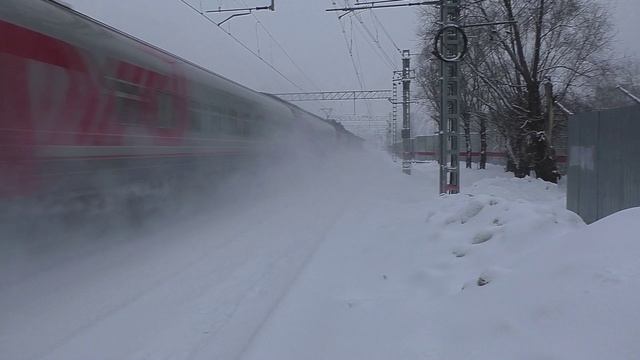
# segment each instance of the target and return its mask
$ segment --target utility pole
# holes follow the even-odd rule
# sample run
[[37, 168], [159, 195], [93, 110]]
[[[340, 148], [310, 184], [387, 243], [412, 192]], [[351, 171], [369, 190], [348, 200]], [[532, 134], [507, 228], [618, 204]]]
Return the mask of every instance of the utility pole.
[[410, 103], [411, 99], [410, 88], [411, 83], [410, 64], [410, 50], [403, 50], [402, 54], [403, 56], [402, 60], [403, 66], [402, 73], [403, 95], [403, 117], [402, 140], [403, 153], [402, 154], [402, 169], [403, 173], [410, 175], [411, 171], [412, 152], [411, 145], [410, 120]]
[[[407, 6], [435, 5], [440, 6], [441, 12], [440, 30], [435, 38], [433, 54], [441, 61], [441, 110], [439, 138], [440, 142], [440, 194], [454, 194], [460, 192], [459, 151], [458, 136], [461, 104], [459, 63], [465, 56], [468, 46], [468, 39], [463, 28], [479, 27], [506, 24], [512, 24], [516, 21], [499, 21], [460, 25], [461, 0], [436, 0], [405, 3], [401, 0], [367, 0], [357, 2], [354, 6], [329, 9], [325, 11], [340, 11], [344, 13], [340, 17], [353, 12], [361, 10]], [[403, 63], [402, 80], [404, 93], [403, 110], [403, 127], [402, 131], [403, 147], [403, 172], [410, 174], [411, 170], [411, 164], [408, 158], [410, 154], [409, 95], [410, 87], [409, 52], [405, 50], [403, 54]]]
[[398, 98], [397, 94], [398, 90], [397, 82], [394, 78], [393, 83], [393, 92], [391, 101], [392, 103], [392, 144], [391, 148], [393, 161], [396, 162], [397, 160], [396, 148], [397, 140], [397, 128]]
[[459, 131], [461, 94], [459, 66], [459, 61], [464, 52], [461, 48], [465, 45], [464, 34], [460, 29], [459, 25], [461, 5], [459, 0], [443, 0], [441, 6], [441, 49], [438, 49], [436, 40], [436, 51], [441, 53], [441, 105], [439, 138], [440, 142], [440, 194], [457, 194], [460, 190], [459, 149], [458, 135]]
[[[390, 151], [392, 149], [393, 143], [393, 134], [392, 117], [392, 113], [389, 113], [389, 118], [387, 122], [386, 145], [386, 151]], [[393, 159], [393, 154], [392, 157]]]

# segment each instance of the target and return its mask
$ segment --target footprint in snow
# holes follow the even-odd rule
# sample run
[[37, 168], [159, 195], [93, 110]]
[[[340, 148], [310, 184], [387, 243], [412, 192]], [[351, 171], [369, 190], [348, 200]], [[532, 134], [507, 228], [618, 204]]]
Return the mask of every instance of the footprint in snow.
[[492, 239], [493, 235], [493, 233], [489, 231], [481, 231], [475, 235], [471, 243], [475, 245], [484, 243]]
[[467, 255], [467, 251], [465, 249], [461, 249], [461, 248], [459, 249], [454, 249], [452, 252], [452, 253], [455, 257], [460, 258], [464, 257]]
[[490, 283], [490, 279], [486, 278], [481, 276], [481, 277], [478, 278], [476, 284], [480, 287], [484, 286]]
[[445, 224], [448, 225], [456, 223], [464, 224], [466, 223], [476, 216], [481, 212], [485, 205], [485, 204], [477, 200], [473, 200], [466, 205], [459, 213], [453, 215], [446, 219]]

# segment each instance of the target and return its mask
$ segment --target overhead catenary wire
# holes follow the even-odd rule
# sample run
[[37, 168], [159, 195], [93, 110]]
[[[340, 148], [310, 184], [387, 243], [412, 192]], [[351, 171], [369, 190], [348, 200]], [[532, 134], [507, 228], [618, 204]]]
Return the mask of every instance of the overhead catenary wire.
[[243, 47], [246, 50], [265, 64], [280, 76], [296, 88], [301, 91], [306, 91], [303, 88], [289, 78], [272, 64], [270, 63], [235, 36], [229, 31], [225, 29], [217, 23], [210, 18], [203, 12], [185, 0], [178, 0], [199, 14], [209, 22], [213, 24], [225, 33], [237, 43]]
[[[352, 44], [357, 62], [358, 69], [363, 69], [362, 62], [362, 57], [359, 50], [358, 46], [358, 42], [353, 42], [353, 33], [354, 25], [353, 27], [353, 22], [351, 19], [350, 26], [352, 40]], [[366, 88], [366, 83], [363, 77], [362, 81], [363, 89]]]
[[[351, 32], [352, 46], [353, 50], [355, 50], [355, 58], [357, 61], [357, 68], [361, 69], [363, 68], [362, 63], [362, 58], [359, 51], [357, 42], [353, 43], [353, 19], [350, 19]], [[371, 108], [369, 103], [365, 101], [365, 105], [367, 110], [368, 115], [371, 116]], [[366, 84], [364, 78], [361, 78], [361, 88], [363, 91], [366, 87]], [[356, 111], [355, 102], [354, 100], [354, 102], [354, 115]]]
[[[269, 30], [262, 22], [256, 14], [252, 12], [251, 14], [255, 20], [258, 25], [262, 28], [289, 60], [309, 83], [317, 90], [322, 90], [307, 74], [296, 62], [284, 47], [275, 37]], [[245, 0], [242, 1], [248, 8], [248, 6]]]
[[[337, 17], [345, 42], [350, 59], [359, 85], [361, 90], [365, 90], [365, 83], [363, 77], [358, 69], [362, 67], [357, 65], [353, 52], [355, 46], [358, 63], [360, 63], [360, 57], [357, 51], [357, 45], [354, 45], [353, 38], [353, 24], [351, 20], [351, 40], [347, 35], [344, 23], [341, 21], [340, 17]], [[370, 104], [366, 103], [368, 113], [371, 114]], [[335, 1], [332, 1], [332, 2], [335, 7]], [[354, 104], [354, 112], [355, 110], [355, 102]]]
[[[356, 43], [355, 47], [355, 51], [357, 56], [358, 62], [359, 67], [362, 68], [362, 66], [361, 57]], [[369, 102], [365, 102], [365, 106], [367, 110], [367, 113], [371, 118], [372, 114], [371, 107]], [[363, 79], [363, 86], [367, 86], [366, 85]]]
[[[390, 56], [383, 51], [378, 41], [374, 40], [373, 42], [367, 41], [367, 43], [372, 50], [389, 69], [393, 71], [398, 70], [398, 67], [394, 63]], [[372, 39], [375, 39], [375, 37], [367, 27], [361, 21], [363, 20], [355, 18], [361, 23], [362, 27], [357, 27], [358, 32], [365, 38], [368, 37]]]
[[[355, 17], [371, 40], [375, 46], [371, 48], [380, 55], [382, 55], [381, 59], [387, 64], [392, 71], [394, 71], [398, 69], [395, 63], [392, 59], [383, 48], [379, 40], [371, 31], [366, 25], [360, 16], [357, 12], [352, 12], [353, 16], [351, 18]], [[365, 103], [367, 110], [368, 115], [372, 117], [372, 113], [370, 103]], [[388, 36], [401, 54], [400, 50], [387, 32], [387, 36]], [[345, 5], [349, 6], [348, 0], [345, 0]], [[386, 29], [383, 30], [386, 32]]]
[[373, 10], [370, 10], [370, 14], [371, 13], [373, 17], [381, 27], [383, 31], [383, 32], [387, 37], [395, 48], [399, 53], [402, 53], [402, 50], [400, 48], [391, 36], [384, 25], [377, 16]]
[[[344, 24], [340, 19], [338, 19], [346, 45], [356, 77], [361, 89], [364, 90], [364, 85], [359, 71], [353, 55], [353, 36], [350, 43]], [[334, 4], [335, 6], [335, 1]]]
[[361, 5], [374, 5], [384, 3], [388, 3], [405, 1], [407, 0], [387, 0], [369, 1], [362, 1], [356, 0], [355, 4], [356, 6]]
[[[376, 38], [357, 12], [352, 12], [353, 15], [360, 24], [373, 43], [373, 44], [378, 50], [374, 49], [374, 52], [378, 53], [382, 58], [385, 63], [390, 66], [392, 70], [397, 70], [398, 68], [394, 61], [381, 46], [380, 41]], [[345, 0], [345, 5], [349, 6], [348, 0]]]

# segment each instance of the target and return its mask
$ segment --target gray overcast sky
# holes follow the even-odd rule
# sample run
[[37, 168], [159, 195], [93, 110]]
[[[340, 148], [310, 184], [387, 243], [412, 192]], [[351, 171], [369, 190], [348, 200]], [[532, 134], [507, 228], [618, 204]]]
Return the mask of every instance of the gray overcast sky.
[[618, 38], [617, 45], [618, 50], [629, 55], [640, 56], [640, 0], [611, 0], [613, 19], [618, 31], [617, 38]]
[[[115, 27], [204, 66], [230, 79], [260, 91], [285, 92], [298, 90], [231, 39], [227, 34], [205, 20], [179, 0], [65, 0], [76, 9]], [[244, 43], [263, 57], [306, 91], [359, 89], [360, 85], [354, 71], [340, 23], [335, 14], [323, 11], [332, 6], [332, 0], [276, 0], [276, 12], [262, 11], [255, 14], [304, 72], [299, 71], [264, 30], [258, 26], [254, 17], [246, 16], [230, 20], [228, 29]], [[369, 89], [389, 89], [393, 70], [383, 59], [374, 43], [356, 18], [345, 17], [342, 21], [365, 87]], [[609, 0], [618, 32], [618, 53], [640, 55], [640, 0]], [[418, 27], [416, 8], [376, 10], [376, 15], [399, 47], [417, 51], [420, 45], [415, 34]], [[385, 52], [399, 65], [400, 56], [392, 43], [387, 38], [381, 25], [367, 11], [359, 15], [374, 38], [378, 39]], [[267, 4], [270, 0], [202, 0], [204, 7], [213, 8], [218, 6], [259, 5]], [[345, 114], [354, 112], [352, 103], [333, 103], [319, 104], [302, 103], [303, 106], [319, 114], [321, 107], [334, 107], [334, 114]], [[357, 106], [360, 114], [387, 115], [391, 106], [383, 101]], [[201, 0], [186, 0], [199, 8]], [[215, 19], [225, 19], [216, 13]], [[335, 0], [339, 4], [345, 0]]]

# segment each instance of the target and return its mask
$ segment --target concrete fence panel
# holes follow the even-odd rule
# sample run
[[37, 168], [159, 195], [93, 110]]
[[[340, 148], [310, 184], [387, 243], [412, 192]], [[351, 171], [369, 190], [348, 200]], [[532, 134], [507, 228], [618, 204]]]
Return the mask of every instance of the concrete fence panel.
[[620, 210], [640, 205], [640, 106], [578, 114], [569, 118], [569, 158], [567, 196], [567, 208], [578, 213], [588, 224]]

